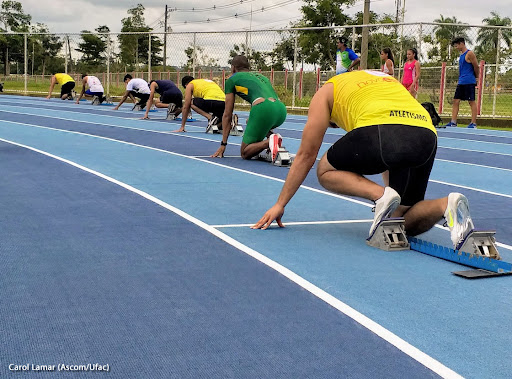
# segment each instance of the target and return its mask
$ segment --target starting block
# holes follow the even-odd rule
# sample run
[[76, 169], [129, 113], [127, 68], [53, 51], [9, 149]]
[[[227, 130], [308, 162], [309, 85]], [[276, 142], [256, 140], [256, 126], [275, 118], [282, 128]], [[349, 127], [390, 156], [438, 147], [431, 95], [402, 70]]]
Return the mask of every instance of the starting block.
[[135, 104], [132, 109], [132, 111], [141, 111], [142, 109], [141, 105], [137, 104]]
[[208, 124], [206, 129], [206, 133], [213, 134], [220, 134], [222, 130], [222, 126], [221, 122], [217, 123], [218, 124], [213, 124], [212, 121], [217, 118], [215, 117], [208, 121]]
[[377, 226], [372, 234], [367, 240], [368, 245], [387, 251], [410, 250], [410, 244], [406, 237], [404, 225], [405, 221], [404, 218], [389, 218], [387, 219], [383, 219]]
[[291, 166], [294, 156], [287, 151], [285, 147], [280, 147], [278, 151], [276, 159], [273, 163], [276, 166], [283, 167], [287, 167]]
[[101, 103], [101, 105], [105, 105], [109, 106], [114, 105], [113, 102], [113, 101], [112, 97], [108, 96], [107, 96], [105, 100]]
[[432, 256], [474, 268], [474, 270], [457, 271], [452, 274], [470, 279], [508, 275], [512, 275], [512, 263], [504, 262], [501, 258], [495, 244], [494, 231], [487, 231], [471, 230], [457, 249], [453, 249], [441, 246], [412, 237], [409, 238], [411, 249]]
[[91, 102], [91, 105], [100, 105], [101, 101], [100, 103], [100, 98], [98, 96], [94, 96]]
[[269, 150], [263, 150], [256, 158], [269, 162], [273, 163], [273, 165], [281, 167], [290, 167], [293, 161], [294, 156], [287, 151], [285, 147], [280, 147], [275, 161], [272, 162], [271, 154]]
[[238, 116], [237, 114], [233, 114], [232, 116], [232, 120], [231, 125], [230, 135], [235, 136], [239, 136], [243, 135], [244, 131], [242, 125], [241, 126], [238, 122]]
[[495, 231], [483, 231], [472, 229], [464, 239], [458, 248], [458, 250], [471, 253], [477, 255], [490, 258], [497, 260], [501, 260], [501, 257], [496, 247], [495, 242]]

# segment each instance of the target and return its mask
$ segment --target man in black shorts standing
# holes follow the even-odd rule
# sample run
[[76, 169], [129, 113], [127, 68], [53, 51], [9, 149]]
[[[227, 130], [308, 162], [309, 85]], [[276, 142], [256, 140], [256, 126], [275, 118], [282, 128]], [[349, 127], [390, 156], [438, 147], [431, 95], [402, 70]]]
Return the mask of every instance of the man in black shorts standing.
[[[167, 108], [167, 118], [176, 117], [181, 113], [183, 104], [183, 96], [181, 91], [172, 80], [153, 80], [149, 82], [150, 91], [150, 95], [147, 102], [145, 116], [141, 119], [149, 119], [149, 111], [153, 103], [158, 108]], [[160, 96], [160, 100], [153, 99], [156, 91]]]
[[[397, 80], [381, 72], [355, 71], [333, 77], [315, 94], [311, 102], [300, 146], [277, 201], [252, 228], [266, 229], [275, 219], [279, 226], [283, 227], [281, 220], [285, 207], [299, 188], [315, 161], [325, 133], [331, 122], [348, 131], [322, 157], [317, 168], [317, 174], [320, 184], [327, 189], [338, 194], [361, 197], [375, 202], [375, 217], [369, 232], [370, 237], [382, 219], [390, 217], [404, 217], [406, 234], [411, 235], [420, 234], [430, 229], [444, 216], [450, 229], [452, 242], [456, 248], [473, 228], [467, 198], [459, 193], [450, 193], [447, 197], [431, 200], [423, 200], [437, 149], [437, 134], [428, 113]], [[379, 174], [389, 170], [389, 186], [384, 187], [368, 179], [364, 175]]]
[[477, 106], [475, 101], [476, 83], [478, 82], [479, 70], [477, 59], [473, 51], [467, 49], [464, 38], [460, 37], [454, 39], [452, 42], [452, 46], [456, 48], [461, 54], [459, 60], [459, 76], [458, 83], [454, 97], [452, 108], [452, 117], [450, 122], [444, 126], [449, 127], [456, 127], [460, 103], [461, 100], [468, 100], [471, 110], [472, 117], [471, 122], [467, 127], [470, 128], [476, 128]]

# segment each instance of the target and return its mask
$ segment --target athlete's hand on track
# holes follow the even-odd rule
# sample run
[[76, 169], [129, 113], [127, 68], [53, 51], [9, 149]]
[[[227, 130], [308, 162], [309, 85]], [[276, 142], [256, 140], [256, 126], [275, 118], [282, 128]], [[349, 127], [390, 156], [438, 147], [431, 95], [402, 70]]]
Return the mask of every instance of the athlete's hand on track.
[[276, 203], [273, 207], [268, 210], [258, 222], [251, 227], [251, 229], [267, 229], [275, 219], [279, 227], [285, 227], [281, 220], [284, 213], [284, 207]]
[[214, 154], [213, 154], [209, 157], [218, 157], [222, 158], [224, 155], [225, 149], [226, 147], [221, 145]]
[[149, 116], [145, 116], [140, 118], [142, 120], [146, 119], [150, 119]]
[[181, 129], [170, 131], [173, 132], [185, 132], [187, 131], [183, 128], [179, 128]]

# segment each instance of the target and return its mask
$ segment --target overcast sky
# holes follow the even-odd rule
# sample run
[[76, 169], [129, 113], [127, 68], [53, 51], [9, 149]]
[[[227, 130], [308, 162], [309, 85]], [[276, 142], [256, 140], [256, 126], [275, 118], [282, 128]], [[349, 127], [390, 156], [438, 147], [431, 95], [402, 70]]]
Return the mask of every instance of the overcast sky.
[[[103, 0], [21, 0], [24, 11], [32, 16], [33, 23], [40, 22], [47, 25], [52, 33], [78, 33], [82, 30], [93, 30], [100, 25], [107, 25], [113, 33], [121, 30], [121, 18], [127, 17], [126, 11], [140, 3], [146, 8], [145, 15], [146, 23], [157, 31], [163, 31], [163, 19], [165, 4], [179, 9], [169, 13], [169, 24], [173, 31], [195, 31], [269, 29], [284, 27], [301, 17], [300, 7], [304, 3], [299, 0], [181, 0], [167, 1], [147, 0], [143, 1], [127, 0], [107, 1]], [[459, 21], [476, 25], [482, 24], [482, 19], [489, 16], [491, 11], [495, 11], [502, 17], [512, 17], [511, 0], [492, 0], [482, 1], [460, 0], [429, 0], [427, 8], [424, 0], [401, 0], [406, 2], [405, 22], [431, 22], [440, 16], [449, 17], [456, 16]], [[387, 13], [393, 15], [397, 12], [395, 0], [371, 0], [371, 10], [379, 14]], [[359, 0], [345, 12], [352, 15], [363, 10], [364, 0]], [[213, 21], [220, 18], [226, 18], [223, 20]], [[218, 9], [204, 9], [213, 7]]]

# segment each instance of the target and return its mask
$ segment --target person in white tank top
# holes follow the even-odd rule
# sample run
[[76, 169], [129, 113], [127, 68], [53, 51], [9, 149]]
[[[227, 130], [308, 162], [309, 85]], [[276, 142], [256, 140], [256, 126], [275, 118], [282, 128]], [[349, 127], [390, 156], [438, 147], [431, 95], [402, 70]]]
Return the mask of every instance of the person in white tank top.
[[[76, 102], [78, 105], [82, 97], [97, 97], [100, 104], [107, 98], [104, 95], [104, 89], [99, 79], [95, 76], [84, 74], [82, 74], [82, 89], [81, 93]], [[86, 91], [86, 86], [88, 88]]]
[[392, 52], [390, 48], [384, 48], [381, 52], [380, 56], [383, 61], [384, 61], [384, 65], [382, 67], [382, 72], [383, 72], [389, 75], [394, 76], [394, 61]]

